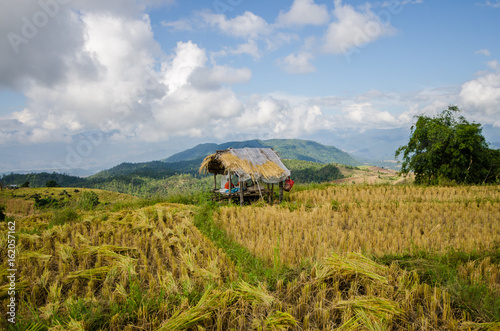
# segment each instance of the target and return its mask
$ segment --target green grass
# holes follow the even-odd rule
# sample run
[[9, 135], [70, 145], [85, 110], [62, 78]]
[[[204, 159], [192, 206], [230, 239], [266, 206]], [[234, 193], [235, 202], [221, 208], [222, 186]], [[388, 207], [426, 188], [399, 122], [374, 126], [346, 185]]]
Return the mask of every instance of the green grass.
[[286, 269], [281, 262], [276, 260], [271, 264], [267, 263], [254, 255], [248, 249], [229, 238], [226, 232], [216, 222], [212, 217], [218, 207], [214, 202], [204, 201], [199, 205], [194, 218], [194, 225], [206, 236], [220, 248], [234, 261], [240, 273], [240, 277], [254, 284], [265, 280], [272, 289], [279, 279], [283, 279], [291, 271]]
[[50, 220], [49, 227], [51, 227], [57, 225], [62, 225], [66, 223], [79, 220], [80, 216], [76, 211], [70, 208], [63, 208], [65, 209], [57, 210], [55, 211], [51, 221]]

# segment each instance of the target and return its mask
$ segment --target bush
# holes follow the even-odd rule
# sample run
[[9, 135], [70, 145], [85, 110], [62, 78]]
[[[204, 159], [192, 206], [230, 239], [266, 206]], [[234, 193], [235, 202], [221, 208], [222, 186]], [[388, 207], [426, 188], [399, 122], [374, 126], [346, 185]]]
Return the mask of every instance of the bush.
[[57, 182], [54, 180], [50, 180], [46, 182], [46, 187], [60, 187], [59, 183], [58, 185]]
[[56, 211], [53, 216], [52, 221], [49, 223], [52, 225], [62, 225], [69, 222], [77, 220], [79, 218], [79, 214], [75, 211], [69, 208], [68, 208], [57, 211]]
[[37, 193], [29, 197], [35, 199], [35, 205], [34, 203], [35, 208], [46, 208], [53, 207], [58, 208], [64, 205], [66, 203], [57, 200], [49, 196], [43, 196], [43, 197], [39, 194]]
[[5, 216], [4, 212], [6, 207], [4, 205], [0, 205], [0, 221], [5, 221], [6, 216]]
[[91, 191], [85, 191], [83, 192], [82, 192], [79, 199], [78, 200], [78, 207], [85, 210], [91, 210], [95, 208], [99, 203], [99, 198], [97, 194], [95, 192]]

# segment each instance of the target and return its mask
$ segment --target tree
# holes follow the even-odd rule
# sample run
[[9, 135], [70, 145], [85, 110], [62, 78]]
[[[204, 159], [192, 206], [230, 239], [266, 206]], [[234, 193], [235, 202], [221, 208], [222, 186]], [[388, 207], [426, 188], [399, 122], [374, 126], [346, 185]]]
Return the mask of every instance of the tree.
[[455, 106], [451, 106], [435, 117], [430, 117], [422, 115], [418, 116], [416, 124], [411, 127], [411, 136], [408, 144], [400, 147], [395, 153], [396, 157], [402, 155], [402, 165], [400, 173], [407, 175], [411, 172], [415, 173], [417, 183], [437, 184], [443, 181], [453, 181], [457, 183], [477, 184], [497, 181], [500, 173], [500, 150], [490, 150], [483, 135], [480, 124], [470, 123], [462, 116], [458, 116], [460, 109]]
[[50, 180], [46, 182], [46, 187], [60, 187], [55, 180]]

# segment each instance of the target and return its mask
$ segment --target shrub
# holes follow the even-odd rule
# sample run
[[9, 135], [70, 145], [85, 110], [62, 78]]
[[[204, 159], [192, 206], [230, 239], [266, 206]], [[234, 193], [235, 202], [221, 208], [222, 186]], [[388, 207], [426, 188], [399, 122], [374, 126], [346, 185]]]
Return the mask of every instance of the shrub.
[[59, 183], [58, 185], [57, 182], [54, 180], [50, 180], [46, 182], [46, 187], [60, 187]]
[[95, 208], [99, 203], [99, 198], [97, 194], [95, 192], [91, 191], [83, 191], [78, 200], [78, 207], [85, 210], [91, 210]]
[[52, 225], [62, 225], [69, 222], [77, 220], [79, 217], [78, 213], [72, 209], [68, 208], [67, 208], [55, 212], [53, 216], [52, 221], [49, 223]]
[[5, 216], [4, 212], [6, 207], [4, 205], [0, 205], [0, 222], [3, 221], [5, 221], [6, 216]]
[[65, 204], [63, 203], [59, 203], [61, 202], [49, 196], [43, 196], [43, 197], [39, 194], [37, 193], [29, 197], [35, 199], [35, 205], [34, 203], [35, 208], [46, 208], [53, 207], [58, 208]]

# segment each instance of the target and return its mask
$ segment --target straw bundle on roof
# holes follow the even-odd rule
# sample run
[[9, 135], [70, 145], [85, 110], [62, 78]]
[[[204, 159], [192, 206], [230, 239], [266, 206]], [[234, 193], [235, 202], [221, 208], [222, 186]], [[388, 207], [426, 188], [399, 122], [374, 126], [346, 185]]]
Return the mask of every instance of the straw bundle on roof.
[[216, 154], [212, 154], [204, 158], [199, 169], [199, 173], [208, 173], [209, 171], [209, 165], [211, 161], [215, 158]]
[[248, 160], [240, 158], [238, 156], [228, 152], [229, 153], [215, 154], [207, 156], [203, 161], [200, 167], [199, 171], [203, 173], [208, 173], [212, 167], [218, 163], [223, 166], [226, 172], [245, 173], [252, 177], [253, 181], [263, 176], [266, 180], [273, 177], [282, 177], [286, 171], [276, 163], [269, 160], [262, 164], [256, 164]]
[[251, 162], [247, 160], [239, 158], [239, 157], [230, 153], [226, 153], [221, 155], [220, 154], [220, 159], [225, 168], [229, 171], [234, 172], [243, 172], [251, 176], [254, 180], [258, 177], [263, 177], [267, 179], [274, 177], [279, 177], [283, 175], [284, 171], [280, 166], [275, 163], [271, 161], [267, 161], [263, 164], [259, 165]]
[[285, 172], [280, 166], [275, 163], [271, 161], [267, 161], [267, 162], [261, 165], [257, 166], [259, 170], [258, 172], [264, 176], [265, 178], [278, 177], [282, 176]]

